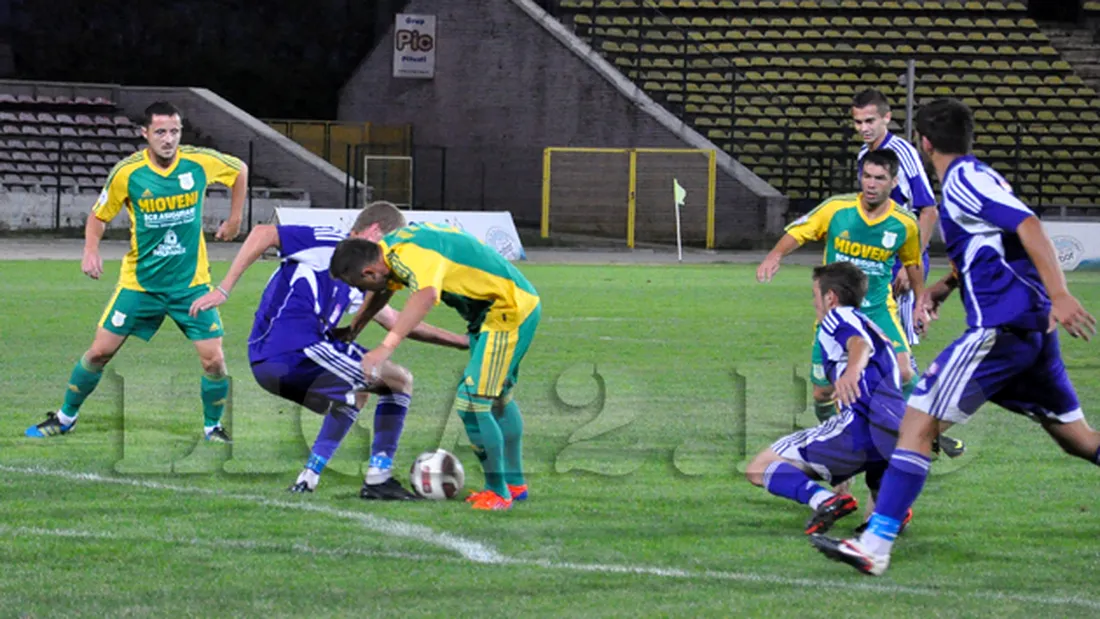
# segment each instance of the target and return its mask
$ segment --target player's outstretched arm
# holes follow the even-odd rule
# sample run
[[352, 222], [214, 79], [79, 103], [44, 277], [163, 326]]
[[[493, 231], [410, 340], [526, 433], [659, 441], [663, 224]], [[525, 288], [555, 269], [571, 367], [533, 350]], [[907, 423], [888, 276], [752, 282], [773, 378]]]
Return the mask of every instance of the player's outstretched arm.
[[99, 279], [103, 272], [103, 264], [101, 255], [99, 251], [100, 242], [106, 229], [106, 223], [91, 213], [87, 218], [85, 230], [85, 242], [82, 263], [82, 272], [94, 279]]
[[216, 239], [224, 241], [234, 240], [238, 236], [242, 219], [243, 207], [248, 194], [248, 169], [246, 164], [241, 161], [241, 168], [231, 188], [230, 205], [230, 214], [228, 219], [222, 223], [215, 235]]
[[[469, 338], [465, 336], [422, 322], [409, 332], [408, 338], [414, 340], [440, 346], [465, 350], [469, 348]], [[395, 326], [399, 313], [387, 304], [374, 318], [376, 322], [388, 331]]]
[[788, 233], [783, 236], [760, 264], [757, 271], [757, 276], [758, 282], [769, 282], [779, 270], [782, 258], [788, 255], [800, 247], [799, 241]]
[[[347, 326], [334, 329], [331, 335], [338, 340], [348, 342], [354, 341], [365, 327], [372, 319], [377, 321], [388, 330], [389, 326], [382, 321], [388, 318], [391, 325], [396, 319], [396, 311], [389, 307], [388, 303], [394, 292], [390, 290], [382, 291], [369, 291], [364, 295], [364, 299], [359, 310]], [[379, 315], [385, 315], [380, 320]]]
[[869, 362], [871, 349], [867, 341], [862, 336], [850, 336], [846, 343], [848, 358], [848, 364], [844, 372], [839, 376], [834, 384], [836, 398], [841, 404], [850, 405], [856, 401], [861, 395], [859, 384], [861, 375]]
[[924, 251], [926, 251], [929, 245], [939, 218], [938, 209], [935, 204], [922, 208], [918, 217], [918, 225], [920, 232], [920, 242], [922, 255]]
[[[925, 291], [923, 267], [919, 263], [915, 265], [906, 265], [903, 270], [907, 274], [910, 288], [917, 299], [923, 298]], [[924, 304], [917, 304], [915, 308], [916, 313], [915, 322], [919, 333], [923, 334], [926, 330], [931, 318], [930, 314]]]
[[425, 317], [435, 304], [438, 298], [436, 288], [429, 286], [416, 291], [410, 295], [394, 324], [379, 346], [372, 349], [362, 358], [362, 365], [365, 375], [372, 380], [376, 380], [380, 374], [382, 364], [388, 360], [398, 346]]
[[919, 297], [921, 307], [928, 315], [931, 320], [938, 320], [938, 309], [942, 304], [958, 286], [958, 277], [957, 272], [953, 271], [931, 286], [925, 289], [924, 294]]
[[1088, 341], [1096, 332], [1096, 321], [1070, 293], [1064, 275], [1059, 264], [1054, 246], [1038, 218], [1032, 215], [1019, 224], [1016, 231], [1021, 243], [1035, 266], [1051, 300], [1051, 331], [1061, 324], [1074, 337], [1082, 337]]
[[189, 311], [190, 316], [195, 316], [200, 312], [220, 305], [226, 301], [231, 291], [245, 271], [261, 257], [268, 249], [280, 247], [280, 241], [277, 227], [273, 225], [264, 224], [255, 226], [241, 247], [234, 259], [226, 275], [217, 287], [194, 301]]

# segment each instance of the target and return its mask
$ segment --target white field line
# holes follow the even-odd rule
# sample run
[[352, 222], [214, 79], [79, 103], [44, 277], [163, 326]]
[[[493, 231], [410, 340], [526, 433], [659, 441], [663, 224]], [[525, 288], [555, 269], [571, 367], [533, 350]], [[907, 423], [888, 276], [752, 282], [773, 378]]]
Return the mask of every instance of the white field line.
[[459, 556], [443, 556], [348, 548], [322, 548], [303, 543], [283, 544], [252, 540], [207, 539], [173, 536], [125, 536], [114, 533], [72, 529], [0, 526], [0, 534], [7, 536], [51, 536], [77, 539], [150, 541], [201, 547], [232, 548], [243, 550], [281, 551], [320, 556], [356, 556], [430, 562], [472, 562], [482, 564], [532, 567], [560, 571], [631, 575], [692, 580], [713, 580], [775, 586], [817, 591], [836, 590], [940, 599], [949, 598], [959, 600], [975, 598], [999, 602], [1026, 603], [1047, 606], [1074, 607], [1100, 611], [1100, 600], [1078, 595], [1041, 595], [1015, 594], [984, 590], [957, 591], [948, 588], [896, 585], [866, 580], [816, 580], [747, 572], [695, 570], [656, 566], [567, 562], [508, 557], [482, 544], [456, 536], [432, 531], [428, 527], [383, 519], [367, 514], [315, 505], [273, 500], [258, 496], [229, 494], [213, 490], [39, 468], [20, 468], [0, 465], [0, 471], [33, 476], [57, 477], [74, 481], [125, 485], [149, 489], [208, 495], [226, 499], [245, 501], [267, 506], [311, 511], [360, 521], [371, 531], [413, 539], [458, 552]]
[[347, 510], [342, 510], [310, 503], [278, 500], [260, 496], [231, 494], [208, 489], [173, 485], [149, 481], [110, 477], [89, 473], [83, 473], [37, 468], [19, 468], [0, 465], [0, 471], [36, 476], [54, 477], [75, 481], [121, 485], [182, 493], [208, 495], [224, 499], [243, 501], [276, 508], [314, 512], [356, 521], [368, 529], [386, 535], [411, 539], [456, 552], [468, 560], [485, 563], [499, 563], [502, 558], [497, 551], [486, 545], [451, 534], [437, 532], [426, 526], [390, 520], [371, 514]]

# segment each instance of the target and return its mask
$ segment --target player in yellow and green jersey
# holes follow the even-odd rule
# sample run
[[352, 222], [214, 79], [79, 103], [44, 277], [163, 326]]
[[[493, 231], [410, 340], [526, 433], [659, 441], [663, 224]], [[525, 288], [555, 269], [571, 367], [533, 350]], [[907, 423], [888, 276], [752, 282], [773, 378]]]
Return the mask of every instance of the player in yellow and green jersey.
[[[892, 265], [899, 259], [909, 275], [918, 299], [923, 289], [923, 275], [918, 224], [912, 213], [897, 205], [889, 196], [897, 182], [899, 159], [892, 150], [875, 150], [864, 157], [860, 194], [833, 196], [789, 226], [784, 235], [758, 268], [758, 281], [769, 281], [779, 269], [781, 259], [808, 241], [825, 239], [824, 264], [847, 260], [859, 267], [868, 277], [868, 292], [859, 309], [888, 336], [896, 352], [904, 394], [908, 396], [917, 379], [910, 362], [910, 348], [898, 317], [897, 306], [892, 294]], [[811, 379], [814, 385], [815, 414], [822, 420], [834, 411], [832, 388], [825, 376], [819, 348], [814, 345]]]
[[171, 318], [196, 348], [204, 371], [200, 385], [206, 440], [231, 442], [220, 422], [230, 388], [222, 347], [223, 327], [217, 310], [212, 308], [189, 316], [192, 303], [213, 289], [202, 226], [205, 193], [209, 184], [218, 183], [232, 187], [230, 217], [217, 229], [216, 238], [229, 241], [237, 237], [248, 186], [246, 165], [238, 159], [213, 150], [180, 145], [182, 118], [177, 108], [168, 102], [157, 102], [146, 108], [141, 129], [148, 147], [119, 161], [111, 171], [87, 221], [82, 269], [86, 275], [98, 280], [104, 271], [98, 245], [108, 222], [125, 209], [131, 224], [130, 250], [123, 259], [118, 284], [100, 320], [91, 346], [74, 366], [60, 409], [47, 414], [47, 420], [26, 430], [27, 437], [40, 438], [69, 433], [75, 424], [81, 405], [98, 384], [104, 368], [131, 335], [147, 341], [155, 335], [166, 316]]
[[440, 302], [454, 308], [467, 322], [467, 334], [470, 340], [470, 358], [457, 390], [455, 410], [462, 417], [467, 434], [481, 461], [486, 481], [486, 489], [468, 498], [475, 509], [492, 510], [509, 509], [514, 501], [527, 499], [527, 487], [522, 468], [522, 420], [518, 404], [512, 398], [520, 363], [529, 348], [540, 319], [541, 305], [537, 291], [517, 268], [492, 248], [466, 232], [451, 227], [425, 224], [396, 229], [376, 244], [364, 239], [349, 238], [337, 245], [330, 264], [330, 275], [366, 292], [367, 310], [383, 307], [395, 291], [406, 287], [412, 292], [387, 336], [361, 360], [366, 377], [377, 376], [380, 367], [392, 354], [404, 337]]

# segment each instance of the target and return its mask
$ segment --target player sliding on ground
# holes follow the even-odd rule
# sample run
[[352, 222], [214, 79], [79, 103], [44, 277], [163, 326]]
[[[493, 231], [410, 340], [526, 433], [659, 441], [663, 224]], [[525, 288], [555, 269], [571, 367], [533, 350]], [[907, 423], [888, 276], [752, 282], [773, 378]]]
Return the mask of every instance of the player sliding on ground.
[[[190, 312], [195, 315], [222, 304], [245, 271], [268, 250], [277, 247], [283, 260], [263, 291], [248, 344], [249, 359], [254, 377], [263, 389], [325, 416], [305, 468], [290, 488], [292, 492], [314, 492], [321, 473], [356, 420], [370, 391], [379, 395], [375, 411], [371, 455], [360, 495], [363, 499], [404, 500], [416, 498], [392, 477], [392, 466], [412, 396], [413, 376], [406, 368], [390, 362], [381, 365], [377, 379], [367, 380], [359, 364], [367, 350], [352, 342], [369, 320], [360, 319], [368, 312], [383, 328], [393, 328], [398, 312], [388, 306], [363, 308], [349, 327], [337, 327], [348, 308], [363, 300], [360, 292], [329, 276], [328, 268], [335, 245], [349, 235], [332, 227], [256, 225], [242, 246], [217, 290], [195, 301]], [[404, 216], [391, 202], [374, 202], [358, 215], [349, 236], [375, 241], [406, 224]], [[409, 335], [414, 339], [460, 349], [469, 347], [466, 337], [420, 323]]]
[[457, 390], [455, 409], [462, 419], [468, 436], [481, 461], [487, 489], [468, 498], [475, 510], [508, 510], [515, 501], [527, 499], [528, 491], [522, 468], [522, 419], [518, 404], [512, 398], [520, 363], [533, 340], [542, 310], [537, 291], [514, 266], [493, 249], [467, 233], [451, 227], [427, 224], [410, 226], [385, 236], [378, 244], [362, 239], [349, 239], [340, 243], [333, 254], [331, 269], [332, 276], [368, 293], [365, 302], [374, 305], [384, 303], [395, 291], [405, 287], [412, 291], [389, 334], [361, 360], [365, 376], [375, 376], [406, 335], [423, 320], [432, 307], [441, 301], [455, 309], [467, 321], [471, 355]]
[[819, 323], [815, 344], [819, 349], [826, 377], [835, 390], [839, 412], [816, 427], [794, 433], [780, 439], [753, 459], [746, 471], [747, 480], [773, 494], [810, 506], [815, 511], [804, 529], [807, 534], [822, 533], [829, 530], [837, 520], [855, 511], [858, 503], [850, 494], [833, 492], [817, 484], [816, 479], [839, 484], [862, 472], [866, 472], [866, 483], [872, 494], [876, 493], [894, 446], [905, 406], [901, 388], [899, 367], [892, 343], [877, 325], [859, 310], [867, 290], [868, 277], [852, 263], [837, 262], [816, 267], [813, 272], [813, 301]]
[[928, 290], [918, 303], [926, 310], [935, 310], [957, 286], [966, 312], [967, 330], [929, 365], [910, 398], [868, 528], [856, 539], [837, 540], [823, 535], [811, 535], [811, 542], [830, 559], [846, 562], [865, 574], [882, 575], [889, 565], [893, 543], [909, 509], [918, 497], [928, 476], [933, 439], [953, 423], [965, 423], [987, 400], [1036, 420], [1066, 452], [1100, 466], [1100, 433], [1088, 425], [1062, 359], [1057, 328], [1060, 323], [1073, 336], [1088, 339], [1095, 334], [1095, 320], [1069, 292], [1053, 245], [1035, 214], [1013, 194], [1005, 178], [970, 154], [973, 136], [973, 117], [968, 107], [954, 99], [939, 99], [921, 108], [915, 119], [921, 153], [930, 160], [944, 188], [940, 219], [949, 256], [956, 270]]
[[108, 223], [125, 208], [131, 221], [130, 251], [123, 258], [118, 285], [101, 317], [92, 344], [73, 368], [60, 410], [48, 413], [45, 421], [25, 430], [28, 437], [39, 438], [64, 434], [74, 429], [81, 405], [99, 384], [104, 368], [132, 334], [147, 342], [156, 334], [166, 316], [171, 318], [196, 348], [203, 370], [200, 387], [205, 439], [215, 442], [231, 442], [220, 423], [230, 388], [222, 347], [223, 326], [216, 308], [189, 315], [192, 302], [212, 289], [202, 224], [206, 187], [213, 182], [232, 187], [230, 213], [214, 237], [228, 242], [238, 235], [243, 205], [248, 192], [247, 167], [239, 159], [213, 150], [180, 145], [182, 121], [179, 111], [168, 102], [155, 102], [145, 110], [141, 131], [148, 147], [117, 162], [87, 220], [82, 271], [96, 280], [104, 273], [98, 246]]

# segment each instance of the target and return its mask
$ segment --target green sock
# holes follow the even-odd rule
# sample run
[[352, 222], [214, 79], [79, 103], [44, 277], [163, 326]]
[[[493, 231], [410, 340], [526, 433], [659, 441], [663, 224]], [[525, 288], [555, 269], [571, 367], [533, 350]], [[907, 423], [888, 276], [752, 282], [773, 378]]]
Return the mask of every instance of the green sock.
[[909, 400], [908, 399], [918, 383], [920, 378], [918, 375], [914, 375], [905, 385], [903, 385], [902, 393], [905, 400]]
[[494, 492], [503, 498], [509, 499], [511, 495], [505, 484], [503, 471], [504, 451], [504, 440], [501, 428], [497, 422], [492, 412], [479, 412], [474, 414], [478, 423], [478, 427], [484, 454], [482, 462], [486, 483], [486, 488]]
[[836, 414], [836, 410], [835, 401], [823, 402], [819, 402], [815, 400], [813, 405], [814, 413], [819, 422], [823, 422], [829, 418]]
[[229, 376], [216, 377], [208, 375], [204, 375], [201, 380], [201, 397], [203, 405], [204, 427], [208, 429], [217, 426], [220, 422], [223, 415], [230, 388]]
[[517, 486], [525, 485], [522, 462], [522, 444], [523, 422], [518, 404], [509, 396], [501, 409], [495, 414], [498, 424], [501, 429], [504, 443], [504, 480], [506, 484]]
[[466, 433], [471, 445], [472, 449], [479, 460], [483, 462], [485, 458], [485, 453], [484, 448], [481, 443], [481, 435], [476, 416], [473, 412], [465, 411], [457, 411], [463, 422]]
[[61, 409], [62, 414], [72, 417], [76, 417], [84, 401], [95, 389], [102, 378], [103, 366], [94, 366], [82, 357], [74, 366], [69, 380]]

